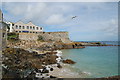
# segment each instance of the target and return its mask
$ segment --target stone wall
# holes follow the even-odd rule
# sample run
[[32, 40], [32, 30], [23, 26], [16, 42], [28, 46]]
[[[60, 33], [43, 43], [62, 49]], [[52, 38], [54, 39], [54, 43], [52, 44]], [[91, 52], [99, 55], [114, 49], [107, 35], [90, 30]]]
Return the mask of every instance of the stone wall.
[[34, 33], [19, 33], [19, 39], [22, 40], [37, 40], [38, 39], [38, 35]]
[[71, 42], [68, 35], [68, 32], [42, 32], [38, 34], [34, 33], [19, 33], [19, 39], [22, 40], [34, 40], [47, 41], [53, 41], [57, 42], [70, 43]]
[[[7, 47], [6, 46], [7, 34], [6, 29], [7, 25], [3, 22], [0, 22], [0, 26], [2, 26], [2, 29], [0, 29], [0, 47], [3, 48]], [[3, 47], [1, 47], [1, 46], [2, 46]]]
[[42, 46], [47, 44], [47, 42], [43, 42], [34, 40], [19, 40], [17, 41], [8, 41], [7, 44], [8, 47], [12, 47], [12, 48], [16, 47], [25, 49], [32, 48], [38, 48]]
[[42, 32], [38, 35], [41, 36], [42, 36], [43, 40], [46, 41], [53, 41], [66, 43], [70, 43], [71, 42], [69, 38], [68, 32]]

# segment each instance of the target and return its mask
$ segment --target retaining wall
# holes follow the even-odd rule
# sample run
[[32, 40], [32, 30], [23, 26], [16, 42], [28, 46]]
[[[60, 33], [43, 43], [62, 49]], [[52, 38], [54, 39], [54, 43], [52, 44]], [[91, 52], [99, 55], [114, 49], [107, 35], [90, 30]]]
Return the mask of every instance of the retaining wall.
[[53, 41], [57, 42], [70, 43], [71, 42], [68, 35], [68, 32], [42, 32], [38, 34], [34, 33], [19, 33], [19, 39], [22, 40], [38, 40], [38, 39], [42, 41]]

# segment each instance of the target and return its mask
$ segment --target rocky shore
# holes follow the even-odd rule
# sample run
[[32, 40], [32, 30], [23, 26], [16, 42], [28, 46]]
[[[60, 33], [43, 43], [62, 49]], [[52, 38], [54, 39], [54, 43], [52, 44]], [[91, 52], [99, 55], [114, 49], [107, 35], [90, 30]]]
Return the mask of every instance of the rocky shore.
[[16, 48], [17, 46], [17, 48], [28, 49], [29, 48], [30, 49], [34, 49], [32, 48], [36, 49], [47, 50], [51, 50], [66, 49], [70, 49], [85, 48], [87, 46], [120, 46], [120, 45], [115, 45], [107, 44], [103, 44], [99, 42], [73, 42], [71, 41], [70, 43], [56, 42], [51, 41], [45, 42], [38, 41], [32, 40], [19, 40], [17, 41], [8, 41], [7, 44], [8, 47]]
[[[62, 67], [65, 66], [60, 64], [73, 64], [77, 63], [69, 59], [64, 60], [62, 57], [62, 52], [58, 50], [65, 49], [74, 49], [81, 48], [81, 49], [86, 47], [87, 46], [120, 46], [118, 45], [112, 45], [102, 44], [98, 42], [72, 42], [68, 43], [56, 42], [45, 42], [37, 41], [31, 40], [33, 41], [27, 40], [20, 40], [16, 41], [13, 41], [15, 42], [9, 41], [7, 43], [7, 48], [3, 50], [3, 54], [2, 59], [3, 57], [3, 62], [2, 66], [3, 70], [2, 75], [3, 75], [3, 79], [9, 79], [7, 78], [13, 79], [22, 78], [29, 79], [27, 78], [34, 79], [49, 78], [59, 78], [66, 77], [67, 79], [67, 75], [63, 76], [64, 75], [57, 75], [57, 72], [59, 72], [63, 70], [63, 72], [67, 74]], [[72, 72], [71, 74], [73, 75]], [[73, 77], [72, 75], [71, 77]]]
[[56, 42], [50, 41], [52, 42], [47, 41], [49, 42], [45, 42], [30, 40], [32, 41], [28, 40], [19, 40], [17, 41], [8, 41], [7, 43], [8, 47], [16, 48], [17, 46], [17, 48], [28, 49], [28, 48], [31, 49], [35, 49], [44, 50], [42, 51], [47, 50], [56, 50], [60, 49], [58, 50], [63, 49], [70, 49], [81, 48], [85, 48], [85, 46], [80, 43], [76, 42], [65, 43], [61, 42]]
[[53, 69], [56, 68], [61, 69], [62, 67], [60, 63], [67, 61], [68, 64], [73, 64], [74, 61], [73, 61], [69, 59], [69, 61], [67, 60], [63, 60], [62, 57], [62, 52], [57, 50], [53, 51], [47, 51], [44, 53], [42, 53], [42, 54], [35, 51], [30, 50], [26, 50], [19, 48], [5, 48], [7, 49], [3, 50], [3, 54], [2, 59], [3, 57], [3, 62], [2, 66], [3, 70], [2, 74], [3, 76], [3, 80], [6, 79], [11, 79], [24, 78], [28, 79], [29, 78], [33, 79], [48, 78], [56, 78], [56, 76], [53, 76], [50, 74], [49, 73], [55, 70]]

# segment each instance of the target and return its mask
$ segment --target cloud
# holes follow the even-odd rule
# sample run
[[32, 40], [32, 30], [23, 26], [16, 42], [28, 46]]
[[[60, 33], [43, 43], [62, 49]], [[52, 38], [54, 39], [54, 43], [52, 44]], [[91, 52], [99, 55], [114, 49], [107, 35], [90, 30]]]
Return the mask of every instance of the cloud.
[[[116, 39], [117, 41], [117, 35], [118, 31], [117, 30], [118, 26], [117, 17], [117, 3], [89, 3], [91, 2], [83, 3], [44, 3], [40, 3], [32, 2], [26, 3], [22, 2], [20, 3], [3, 3], [3, 9], [5, 13], [5, 17], [7, 20], [15, 22], [21, 20], [25, 22], [31, 21], [36, 24], [40, 26], [42, 25], [47, 31], [61, 31], [69, 31], [70, 35], [72, 40], [107, 40], [107, 38], [113, 40], [111, 39]], [[78, 16], [74, 19], [71, 19], [72, 16]]]
[[116, 19], [112, 19], [108, 21], [105, 21], [107, 22], [103, 24], [105, 24], [103, 28], [100, 30], [103, 31], [105, 34], [106, 32], [108, 36], [109, 35], [113, 36], [114, 34], [114, 36], [118, 35], [118, 23], [117, 19], [115, 20]]
[[[69, 12], [72, 6], [60, 5], [53, 5], [49, 3], [4, 3], [4, 5], [3, 5], [5, 10], [10, 14], [12, 15], [10, 16], [17, 16], [21, 17], [21, 20], [26, 21], [31, 21], [43, 24], [50, 24], [52, 25], [57, 24], [61, 24], [65, 22], [67, 18], [67, 17], [62, 14], [64, 14]], [[5, 14], [6, 16], [9, 14]]]
[[4, 0], [1, 2], [118, 2], [120, 0], [51, 0], [47, 1], [49, 0], [43, 0], [45, 1], [41, 0]]
[[58, 24], [62, 24], [66, 22], [67, 20], [68, 19], [61, 14], [54, 14], [50, 16], [49, 16], [45, 23], [48, 24], [54, 25]]

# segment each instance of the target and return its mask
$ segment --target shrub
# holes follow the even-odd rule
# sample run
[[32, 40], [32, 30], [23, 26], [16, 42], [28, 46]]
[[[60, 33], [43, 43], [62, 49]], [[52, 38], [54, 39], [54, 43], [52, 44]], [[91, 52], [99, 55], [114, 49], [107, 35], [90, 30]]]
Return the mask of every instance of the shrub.
[[38, 36], [38, 41], [44, 41], [44, 40], [43, 36], [39, 35]]
[[7, 40], [11, 40], [14, 41], [19, 40], [19, 36], [18, 33], [7, 33]]

